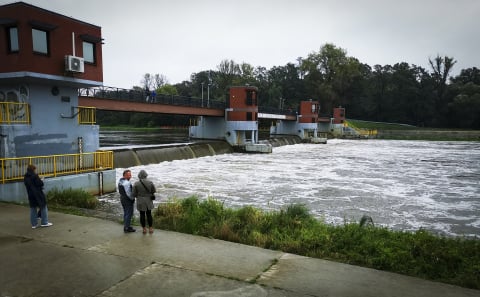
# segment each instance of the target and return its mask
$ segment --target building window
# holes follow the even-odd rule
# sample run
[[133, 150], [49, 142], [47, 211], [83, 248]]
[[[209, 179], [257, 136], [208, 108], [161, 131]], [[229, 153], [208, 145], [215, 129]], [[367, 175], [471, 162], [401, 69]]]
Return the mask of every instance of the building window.
[[83, 42], [83, 57], [85, 62], [90, 63], [95, 63], [95, 44], [90, 42], [84, 41]]
[[49, 44], [48, 39], [48, 32], [43, 30], [37, 29], [32, 29], [33, 50], [35, 53], [48, 54], [49, 54], [48, 47]]
[[9, 53], [10, 52], [18, 52], [19, 50], [18, 27], [11, 27], [9, 28], [7, 28], [8, 46]]

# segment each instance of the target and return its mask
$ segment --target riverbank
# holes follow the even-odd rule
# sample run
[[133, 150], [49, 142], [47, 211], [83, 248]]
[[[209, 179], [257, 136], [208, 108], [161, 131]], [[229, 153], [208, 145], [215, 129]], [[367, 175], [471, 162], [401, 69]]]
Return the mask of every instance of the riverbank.
[[394, 231], [384, 227], [376, 227], [372, 218], [365, 215], [359, 222], [346, 222], [342, 225], [335, 226], [314, 218], [304, 205], [290, 205], [278, 211], [265, 211], [249, 206], [233, 209], [224, 207], [223, 203], [215, 199], [199, 200], [194, 196], [183, 200], [171, 200], [158, 206], [154, 212], [154, 220], [157, 227], [167, 230], [203, 236], [286, 252], [299, 255], [329, 260], [438, 281], [480, 290], [480, 276], [476, 271], [480, 264], [480, 240], [473, 238], [448, 237], [436, 236], [422, 229], [415, 232]]
[[[157, 229], [153, 234], [144, 235], [140, 232], [124, 234], [121, 224], [102, 219], [64, 214], [50, 210], [48, 219], [55, 224], [47, 228], [31, 229], [28, 223], [28, 207], [4, 203], [0, 203], [0, 223], [3, 227], [0, 231], [0, 260], [2, 264], [0, 271], [0, 296], [34, 296], [38, 297], [57, 296], [95, 297], [158, 296], [192, 297], [237, 296], [261, 297], [272, 296], [297, 297], [306, 296], [325, 296], [348, 297], [357, 296], [386, 297], [391, 296], [420, 297], [469, 297], [478, 296], [478, 291], [402, 275], [290, 254], [280, 251], [268, 250], [230, 242]], [[27, 275], [35, 275], [35, 282], [30, 279]]]
[[391, 130], [378, 130], [377, 138], [380, 139], [403, 140], [417, 140], [440, 141], [480, 141], [480, 131], [472, 130], [455, 130], [433, 129], [410, 129], [406, 130], [393, 129]]
[[[301, 205], [291, 205], [278, 211], [266, 211], [248, 206], [237, 208], [226, 208], [222, 202], [214, 199], [200, 200], [195, 197], [183, 199], [170, 199], [157, 205], [153, 212], [155, 228], [218, 239], [273, 250], [279, 250], [288, 253], [386, 271], [480, 290], [480, 276], [474, 271], [480, 264], [480, 257], [477, 252], [480, 248], [480, 242], [477, 238], [449, 237], [434, 235], [422, 229], [415, 232], [408, 232], [391, 230], [385, 227], [376, 227], [372, 218], [364, 216], [359, 222], [346, 222], [342, 225], [335, 226], [316, 219], [310, 214], [308, 209]], [[50, 204], [52, 210], [110, 220], [121, 224], [121, 208], [119, 203], [100, 203], [96, 209], [83, 209]], [[134, 218], [134, 225], [138, 225], [138, 218]]]
[[441, 128], [423, 128], [405, 124], [356, 120], [348, 120], [347, 123], [351, 126], [358, 128], [370, 130], [376, 130], [378, 134], [376, 138], [380, 139], [403, 140], [415, 140], [438, 141], [480, 141], [480, 130], [443, 129]]

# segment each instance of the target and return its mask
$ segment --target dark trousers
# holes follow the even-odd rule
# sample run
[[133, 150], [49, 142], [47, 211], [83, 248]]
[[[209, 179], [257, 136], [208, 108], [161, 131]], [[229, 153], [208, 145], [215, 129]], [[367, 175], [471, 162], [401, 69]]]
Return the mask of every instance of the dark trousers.
[[140, 211], [140, 222], [143, 228], [145, 228], [146, 224], [145, 219], [145, 215], [147, 218], [147, 219], [149, 227], [152, 227], [153, 223], [153, 219], [152, 217], [151, 210], [146, 210], [148, 211]]
[[127, 199], [121, 199], [121, 201], [124, 212], [123, 221], [124, 219], [124, 229], [126, 229], [130, 228], [134, 210], [134, 201]]

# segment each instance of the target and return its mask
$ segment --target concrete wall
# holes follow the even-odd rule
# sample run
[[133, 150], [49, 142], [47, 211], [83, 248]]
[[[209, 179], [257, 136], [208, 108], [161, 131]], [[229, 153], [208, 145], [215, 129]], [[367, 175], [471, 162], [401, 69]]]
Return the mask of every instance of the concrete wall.
[[270, 127], [270, 135], [273, 137], [281, 135], [294, 135], [299, 137], [302, 139], [306, 139], [312, 136], [316, 138], [318, 130], [318, 125], [315, 121], [314, 123], [306, 122], [281, 121], [277, 121], [275, 126]]
[[[43, 181], [45, 185], [44, 190], [45, 193], [55, 188], [60, 190], [72, 188], [73, 189], [82, 189], [94, 195], [99, 195], [101, 188], [103, 193], [108, 193], [116, 191], [116, 170], [108, 170], [101, 172], [89, 173], [51, 178], [48, 178]], [[22, 182], [0, 184], [0, 201], [20, 203], [28, 203], [28, 199], [26, 190], [23, 181]]]
[[[21, 124], [8, 124], [0, 125], [0, 130], [2, 145], [0, 158], [79, 153], [78, 137], [83, 138], [83, 152], [95, 152], [99, 147], [99, 127], [95, 125], [78, 125], [78, 115], [74, 116], [78, 111], [78, 98], [76, 88], [57, 86], [46, 84], [24, 84], [12, 85], [0, 84], [0, 91], [9, 96], [15, 97], [14, 102], [29, 103], [30, 109], [31, 125]], [[53, 86], [58, 88], [58, 94], [52, 93]]]
[[229, 144], [234, 146], [243, 145], [250, 142], [254, 143], [258, 142], [258, 121], [226, 121], [225, 124], [225, 139]]
[[198, 124], [195, 126], [190, 126], [189, 131], [189, 135], [191, 138], [204, 139], [214, 139], [225, 140], [225, 119], [222, 117], [202, 117], [204, 116], [198, 118]]

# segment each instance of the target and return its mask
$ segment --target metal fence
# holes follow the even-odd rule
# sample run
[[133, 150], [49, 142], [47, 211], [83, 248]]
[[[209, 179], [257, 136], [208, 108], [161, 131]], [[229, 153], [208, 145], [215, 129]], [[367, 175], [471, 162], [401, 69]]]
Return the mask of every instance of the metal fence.
[[1, 170], [0, 183], [22, 180], [29, 164], [33, 164], [37, 167], [36, 171], [39, 175], [47, 177], [55, 177], [63, 175], [68, 175], [89, 172], [95, 172], [114, 168], [113, 159], [113, 151], [96, 151], [98, 152], [59, 155], [22, 157], [14, 158], [4, 158], [0, 159]]
[[83, 125], [92, 124], [92, 125], [96, 123], [96, 109], [95, 107], [91, 107], [79, 106], [78, 109], [78, 124]]
[[25, 103], [11, 102], [0, 102], [0, 124], [30, 124], [30, 113], [29, 104]]

